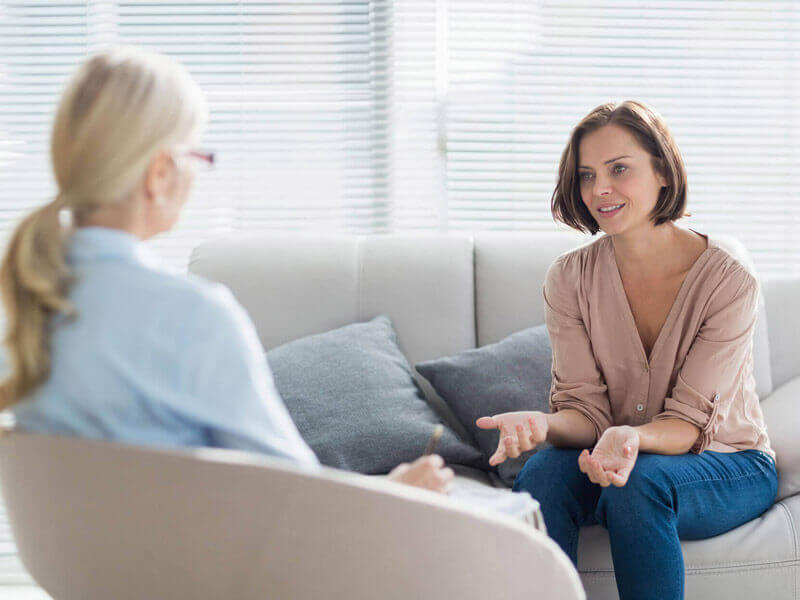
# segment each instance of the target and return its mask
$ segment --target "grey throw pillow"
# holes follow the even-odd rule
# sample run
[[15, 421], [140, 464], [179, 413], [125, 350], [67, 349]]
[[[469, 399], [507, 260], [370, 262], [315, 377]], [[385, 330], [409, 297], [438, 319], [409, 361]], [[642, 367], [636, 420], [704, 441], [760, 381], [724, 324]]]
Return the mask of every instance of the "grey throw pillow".
[[[416, 364], [417, 371], [427, 379], [450, 407], [461, 423], [475, 438], [487, 461], [496, 449], [499, 437], [499, 431], [478, 429], [475, 422], [479, 417], [514, 411], [528, 410], [549, 411], [552, 353], [546, 325], [540, 325], [514, 334], [498, 342], [452, 356]], [[526, 461], [532, 454], [548, 445], [544, 443], [532, 451], [524, 453], [516, 459], [508, 459], [496, 468], [501, 481], [510, 486]]]
[[[371, 321], [349, 325], [332, 331], [295, 340], [268, 351], [267, 356], [277, 388], [302, 436], [324, 465], [367, 474], [384, 474], [400, 463], [414, 460], [421, 455], [436, 424], [441, 422], [425, 400], [405, 357], [397, 346], [396, 334], [388, 317], [380, 316]], [[478, 449], [461, 441], [451, 429], [447, 427], [435, 451], [448, 462], [472, 466], [481, 465], [482, 457]]]

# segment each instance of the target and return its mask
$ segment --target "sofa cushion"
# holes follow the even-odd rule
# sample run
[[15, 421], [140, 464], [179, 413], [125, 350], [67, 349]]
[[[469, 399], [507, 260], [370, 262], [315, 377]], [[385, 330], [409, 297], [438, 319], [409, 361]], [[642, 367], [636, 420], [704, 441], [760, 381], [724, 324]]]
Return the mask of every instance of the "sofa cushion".
[[[423, 397], [405, 357], [399, 350], [394, 330], [388, 316], [379, 316], [371, 321], [349, 325], [326, 333], [305, 337], [280, 346], [266, 353], [276, 385], [302, 436], [325, 465], [370, 474], [386, 473], [399, 463], [416, 459], [423, 451], [438, 419]], [[478, 466], [482, 455], [474, 448], [463, 442], [446, 427], [436, 451], [448, 462]]]
[[[514, 334], [498, 342], [451, 356], [415, 364], [417, 371], [430, 381], [437, 393], [443, 397], [463, 425], [475, 438], [487, 461], [496, 449], [499, 435], [496, 430], [481, 430], [474, 424], [477, 418], [511, 411], [534, 410], [549, 412], [548, 401], [551, 382], [551, 367], [552, 357], [548, 333], [544, 324]], [[510, 486], [527, 459], [547, 443], [514, 459], [507, 459], [496, 468], [502, 482]]]
[[[686, 598], [795, 598], [795, 580], [797, 559], [795, 525], [792, 514], [800, 502], [800, 498], [792, 498], [774, 505], [761, 516], [721, 535], [706, 539], [681, 542], [684, 557]], [[599, 524], [580, 529], [578, 548], [578, 569], [589, 599], [618, 599], [608, 534]]]

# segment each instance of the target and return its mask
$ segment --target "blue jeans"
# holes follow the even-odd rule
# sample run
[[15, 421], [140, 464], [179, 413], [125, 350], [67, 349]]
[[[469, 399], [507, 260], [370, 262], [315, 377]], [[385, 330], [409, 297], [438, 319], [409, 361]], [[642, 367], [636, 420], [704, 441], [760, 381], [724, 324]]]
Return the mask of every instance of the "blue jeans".
[[683, 555], [679, 540], [703, 539], [724, 533], [760, 515], [772, 505], [776, 497], [778, 482], [774, 461], [766, 453], [756, 450], [725, 453], [706, 451], [700, 454], [668, 455], [640, 454], [625, 486], [604, 488], [591, 482], [578, 466], [579, 449], [549, 447], [540, 451], [530, 458], [515, 480], [514, 491], [526, 490], [539, 501], [549, 534], [577, 566], [578, 531], [581, 526], [601, 524], [608, 532], [620, 600], [683, 599], [684, 581]]

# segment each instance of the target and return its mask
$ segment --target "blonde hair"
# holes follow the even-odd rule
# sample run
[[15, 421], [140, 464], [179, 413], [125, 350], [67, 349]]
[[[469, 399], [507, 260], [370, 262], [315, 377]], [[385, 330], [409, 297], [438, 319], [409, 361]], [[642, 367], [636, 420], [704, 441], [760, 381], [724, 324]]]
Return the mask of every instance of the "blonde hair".
[[0, 385], [0, 410], [19, 401], [47, 379], [51, 368], [50, 341], [51, 318], [59, 314], [77, 316], [67, 296], [74, 278], [67, 263], [65, 252], [68, 233], [60, 223], [60, 212], [67, 208], [78, 222], [92, 209], [128, 200], [158, 152], [172, 145], [186, 142], [204, 126], [206, 117], [205, 103], [201, 92], [186, 70], [176, 62], [164, 56], [129, 47], [118, 47], [94, 56], [81, 66], [66, 87], [56, 112], [51, 141], [51, 157], [58, 193], [54, 200], [31, 213], [18, 225], [9, 242], [0, 270], [0, 286], [7, 324], [5, 343], [12, 372]]

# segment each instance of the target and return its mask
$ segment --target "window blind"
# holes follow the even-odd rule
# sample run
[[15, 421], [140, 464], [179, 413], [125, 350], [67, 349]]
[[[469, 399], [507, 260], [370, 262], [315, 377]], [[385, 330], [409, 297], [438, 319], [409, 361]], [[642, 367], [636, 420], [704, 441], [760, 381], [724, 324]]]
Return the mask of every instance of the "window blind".
[[593, 107], [605, 101], [635, 98], [650, 103], [665, 116], [682, 150], [689, 174], [689, 217], [682, 223], [697, 230], [733, 234], [748, 247], [762, 276], [800, 274], [800, 207], [792, 178], [798, 167], [799, 46], [800, 4], [796, 1], [651, 0], [645, 1], [448, 0], [269, 2], [43, 0], [0, 2], [0, 234], [6, 232], [27, 210], [53, 196], [48, 147], [53, 109], [66, 79], [87, 55], [111, 43], [132, 43], [167, 53], [185, 63], [207, 94], [212, 115], [204, 143], [219, 152], [218, 168], [198, 177], [193, 196], [177, 229], [151, 242], [173, 265], [184, 267], [191, 248], [208, 237], [238, 231], [304, 229], [339, 230], [362, 233], [404, 230], [554, 230], [549, 206], [558, 160], [571, 128]]
[[748, 247], [761, 275], [800, 275], [800, 206], [797, 187], [799, 134], [800, 3], [792, 1], [595, 1], [582, 0], [486, 3], [461, 0], [446, 3], [448, 27], [446, 133], [448, 223], [451, 229], [551, 229], [549, 205], [560, 155], [572, 128], [592, 108], [604, 102], [637, 99], [652, 105], [663, 115], [681, 148], [689, 178], [689, 217], [681, 220], [685, 227], [734, 235]]
[[47, 153], [53, 112], [66, 79], [87, 56], [109, 44], [129, 43], [172, 55], [188, 68], [207, 96], [211, 116], [203, 144], [216, 151], [219, 161], [213, 172], [199, 174], [191, 198], [175, 231], [152, 240], [153, 247], [172, 264], [184, 267], [192, 247], [208, 237], [243, 230], [318, 228], [362, 232], [379, 230], [387, 225], [388, 135], [386, 63], [388, 36], [387, 8], [384, 2], [317, 0], [310, 2], [225, 2], [193, 1], [65, 2], [42, 0], [31, 2], [0, 2], [0, 130], [6, 138], [0, 149], [0, 185], [4, 190], [0, 226], [5, 232], [26, 210], [51, 198], [55, 190]]

